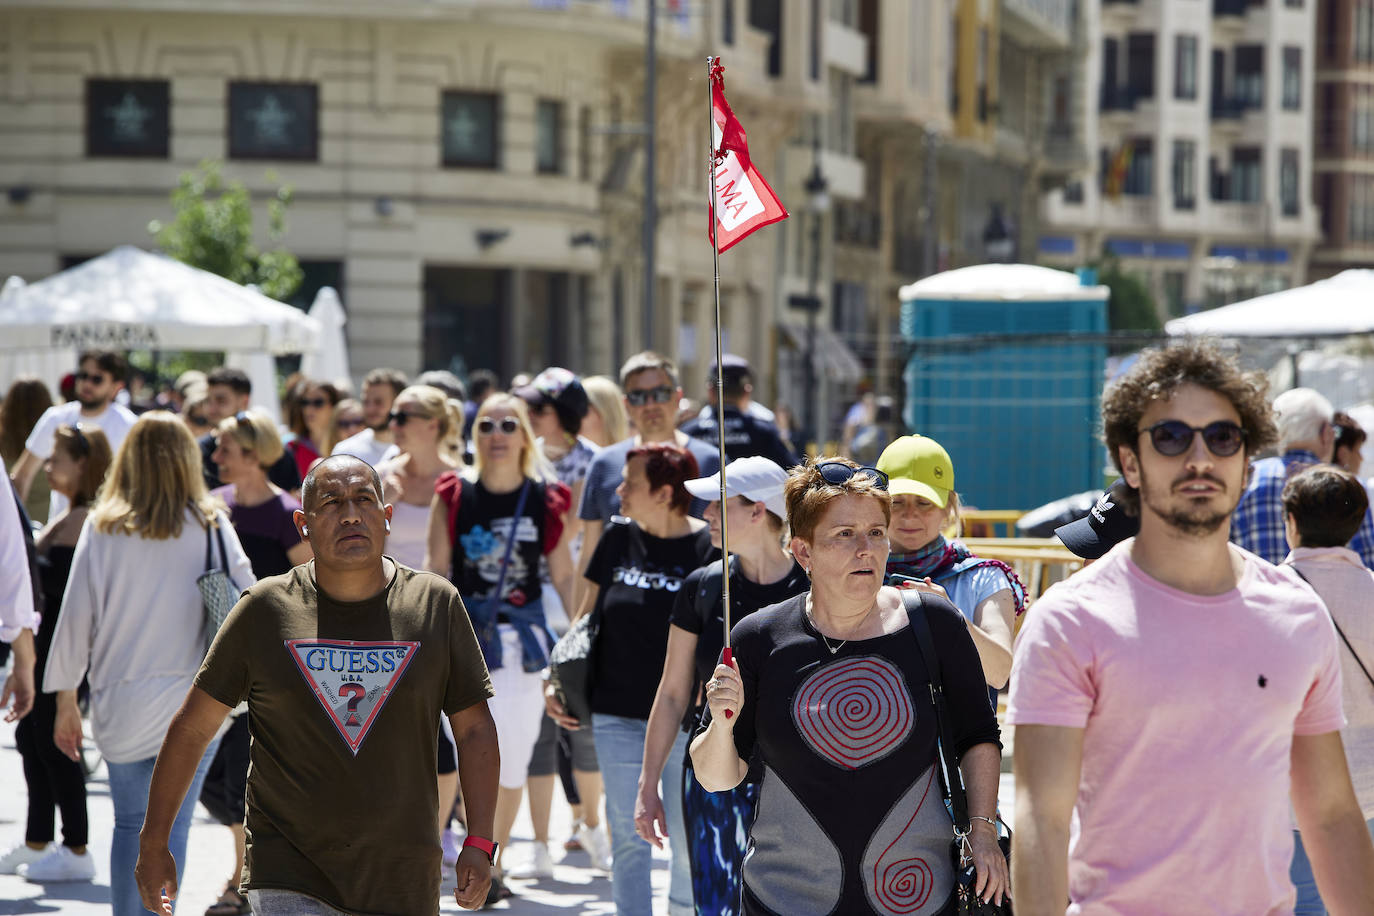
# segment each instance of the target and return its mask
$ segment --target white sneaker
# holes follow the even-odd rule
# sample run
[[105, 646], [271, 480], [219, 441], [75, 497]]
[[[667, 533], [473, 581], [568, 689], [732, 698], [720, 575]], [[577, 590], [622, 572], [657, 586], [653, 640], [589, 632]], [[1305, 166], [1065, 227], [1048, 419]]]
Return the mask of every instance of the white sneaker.
[[445, 828], [441, 834], [442, 858], [443, 864], [451, 866], [456, 864], [461, 849], [458, 835], [455, 831]]
[[40, 859], [20, 867], [18, 873], [31, 883], [45, 883], [91, 881], [95, 876], [94, 857], [89, 853], [78, 855], [68, 847], [55, 844], [47, 854]]
[[33, 849], [23, 842], [5, 851], [0, 857], [0, 874], [16, 874], [19, 866], [39, 860], [47, 854], [52, 847], [51, 842], [40, 849]]
[[531, 844], [533, 851], [531, 862], [524, 867], [511, 873], [510, 877], [527, 879], [552, 878], [554, 873], [554, 865], [549, 848], [546, 843], [535, 842]]
[[592, 829], [583, 824], [577, 831], [577, 838], [587, 852], [594, 867], [605, 872], [611, 872], [612, 858], [609, 840], [602, 824]]

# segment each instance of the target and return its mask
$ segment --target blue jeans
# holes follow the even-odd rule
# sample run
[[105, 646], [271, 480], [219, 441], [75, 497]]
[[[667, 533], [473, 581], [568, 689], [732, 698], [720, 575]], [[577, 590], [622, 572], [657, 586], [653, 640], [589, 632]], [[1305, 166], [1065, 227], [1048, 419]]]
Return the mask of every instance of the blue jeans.
[[[110, 856], [112, 913], [116, 916], [141, 916], [145, 913], [134, 877], [134, 870], [139, 852], [139, 835], [145, 818], [150, 785], [156, 758], [152, 757], [129, 763], [106, 762], [109, 779], [109, 789], [114, 809], [114, 825]], [[192, 783], [178, 812], [169, 836], [169, 849], [177, 865], [177, 877], [179, 884], [183, 875], [188, 834], [193, 812], [207, 772], [215, 755], [219, 742], [217, 737], [210, 745], [197, 767]]]
[[[1297, 890], [1297, 900], [1294, 912], [1296, 916], [1323, 916], [1327, 912], [1317, 888], [1316, 882], [1310, 861], [1307, 856], [1299, 832], [1294, 831], [1294, 854], [1290, 867], [1290, 878]], [[1374, 836], [1374, 818], [1366, 822], [1372, 836]]]
[[[652, 916], [651, 870], [652, 848], [635, 833], [634, 813], [647, 728], [646, 720], [594, 713], [592, 717], [595, 745], [603, 780], [607, 815], [612, 837], [612, 890], [617, 916]], [[687, 734], [679, 732], [665, 765], [660, 786], [671, 844], [669, 910], [670, 916], [694, 916], [688, 848], [689, 841], [682, 813], [682, 771], [687, 742]]]

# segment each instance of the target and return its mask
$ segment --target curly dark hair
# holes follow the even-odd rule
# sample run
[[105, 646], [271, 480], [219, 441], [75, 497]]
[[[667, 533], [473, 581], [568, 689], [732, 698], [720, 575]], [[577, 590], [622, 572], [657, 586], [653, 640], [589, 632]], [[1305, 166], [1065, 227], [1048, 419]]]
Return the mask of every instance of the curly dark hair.
[[1221, 395], [1232, 403], [1240, 417], [1240, 424], [1245, 434], [1245, 454], [1247, 458], [1277, 442], [1278, 432], [1273, 411], [1267, 399], [1267, 382], [1261, 374], [1243, 371], [1234, 358], [1209, 341], [1189, 340], [1178, 344], [1143, 351], [1136, 363], [1104, 392], [1102, 402], [1103, 438], [1112, 460], [1120, 472], [1119, 445], [1137, 450], [1141, 418], [1152, 401], [1170, 398], [1184, 384], [1193, 384]]

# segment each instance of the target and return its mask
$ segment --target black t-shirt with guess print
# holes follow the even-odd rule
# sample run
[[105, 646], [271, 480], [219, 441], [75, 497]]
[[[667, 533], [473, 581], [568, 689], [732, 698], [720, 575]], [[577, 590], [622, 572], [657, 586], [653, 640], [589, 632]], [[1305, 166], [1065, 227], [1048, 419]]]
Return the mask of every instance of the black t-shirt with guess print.
[[584, 575], [600, 587], [595, 612], [601, 615], [591, 702], [592, 712], [647, 720], [662, 672], [673, 605], [686, 577], [693, 570], [718, 556], [706, 529], [676, 538], [660, 538], [644, 533], [633, 521], [615, 518], [599, 540]]

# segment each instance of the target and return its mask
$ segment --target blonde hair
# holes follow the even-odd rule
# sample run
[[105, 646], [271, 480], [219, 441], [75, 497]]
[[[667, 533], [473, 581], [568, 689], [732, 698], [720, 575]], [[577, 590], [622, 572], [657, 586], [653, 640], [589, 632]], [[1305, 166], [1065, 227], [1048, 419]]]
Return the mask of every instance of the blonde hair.
[[[228, 436], [234, 440], [243, 451], [253, 453], [258, 463], [264, 470], [273, 466], [282, 456], [284, 449], [274, 421], [267, 413], [257, 408], [251, 408], [238, 415], [224, 419], [218, 426], [217, 432], [220, 437]], [[237, 416], [244, 416], [244, 421], [240, 422]]]
[[111, 469], [91, 511], [89, 520], [100, 533], [137, 534], [141, 537], [162, 540], [180, 536], [188, 504], [197, 510], [206, 528], [223, 505], [208, 493], [203, 477], [203, 463], [199, 447], [184, 423], [171, 412], [157, 410], [144, 413], [131, 428], [115, 456]]
[[[556, 479], [553, 469], [536, 444], [536, 437], [532, 428], [526, 403], [520, 397], [503, 392], [489, 395], [480, 405], [476, 415], [479, 420], [495, 407], [509, 410], [518, 421], [524, 441], [521, 447], [521, 469], [525, 477], [539, 481], [547, 481]], [[474, 470], [479, 478], [483, 468], [481, 448], [474, 448]], [[474, 434], [476, 435], [476, 421], [474, 421]]]
[[443, 390], [430, 385], [416, 384], [403, 389], [395, 398], [392, 409], [397, 410], [395, 404], [403, 400], [412, 400], [417, 403], [426, 419], [438, 419], [438, 443], [441, 449], [456, 453], [461, 457], [463, 450], [462, 434], [464, 426], [464, 411], [462, 402], [449, 397]]
[[600, 416], [607, 435], [612, 443], [621, 441], [628, 437], [628, 418], [623, 401], [623, 393], [617, 384], [609, 377], [599, 375], [582, 378], [582, 385], [593, 407]]

